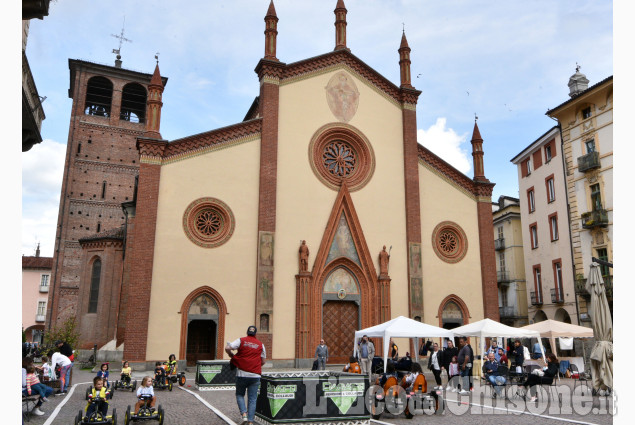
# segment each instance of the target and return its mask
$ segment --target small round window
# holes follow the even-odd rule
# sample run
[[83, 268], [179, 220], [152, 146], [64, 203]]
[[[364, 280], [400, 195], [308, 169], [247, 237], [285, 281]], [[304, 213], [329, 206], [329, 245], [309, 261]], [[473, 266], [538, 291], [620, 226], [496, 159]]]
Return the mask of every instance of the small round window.
[[230, 238], [233, 232], [235, 224], [233, 214], [230, 208], [223, 202], [214, 198], [200, 198], [190, 204], [187, 208], [183, 216], [183, 225], [184, 231], [188, 238], [194, 243], [202, 247], [210, 248], [222, 245]]
[[467, 242], [467, 238], [462, 228], [457, 224], [449, 221], [445, 221], [437, 225], [434, 230], [432, 236], [432, 244], [435, 252], [439, 258], [446, 262], [453, 263], [461, 261], [466, 254], [468, 245]]

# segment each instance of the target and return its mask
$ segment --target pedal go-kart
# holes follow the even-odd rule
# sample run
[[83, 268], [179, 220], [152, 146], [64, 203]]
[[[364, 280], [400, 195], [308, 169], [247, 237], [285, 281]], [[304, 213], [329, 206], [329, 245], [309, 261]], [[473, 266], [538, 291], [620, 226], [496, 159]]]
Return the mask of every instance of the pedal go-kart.
[[186, 382], [186, 379], [185, 372], [179, 372], [175, 375], [171, 375], [171, 370], [167, 362], [162, 363], [166, 369], [167, 379], [171, 381], [173, 383], [177, 383], [178, 381], [179, 386], [184, 386]]
[[[375, 400], [371, 407], [371, 417], [377, 421], [390, 402], [391, 408], [387, 411], [399, 412], [403, 412], [407, 419], [412, 419], [416, 413], [421, 414], [425, 411], [434, 413], [438, 415], [442, 414], [444, 410], [444, 403], [442, 394], [442, 390], [434, 390], [427, 393], [427, 384], [424, 374], [419, 374], [413, 384], [412, 389], [409, 393], [405, 389], [407, 385], [404, 376], [400, 386], [395, 377], [389, 377], [383, 387], [383, 391], [379, 391], [374, 394]], [[411, 407], [415, 410], [411, 412]]]
[[144, 401], [144, 403], [140, 408], [137, 414], [131, 413], [131, 405], [128, 406], [124, 417], [124, 424], [129, 425], [130, 422], [139, 421], [154, 420], [158, 420], [159, 425], [163, 425], [164, 419], [164, 410], [160, 404], [157, 409], [150, 406], [150, 401], [153, 396], [147, 395], [143, 395], [138, 398]]
[[97, 409], [88, 416], [85, 416], [88, 406], [87, 406], [85, 410], [79, 410], [78, 414], [75, 418], [74, 425], [87, 424], [108, 424], [117, 425], [116, 407], [112, 409], [112, 414], [110, 415], [103, 416], [99, 409], [99, 405], [106, 402], [105, 400], [97, 396], [97, 397], [91, 399], [90, 402], [97, 405]]
[[160, 380], [154, 379], [152, 380], [154, 388], [163, 390], [167, 389], [172, 392], [173, 385], [172, 380], [167, 377], [166, 376], [163, 380], [164, 382], [158, 381]]
[[137, 387], [137, 380], [132, 381], [128, 382], [124, 380], [116, 380], [112, 386], [113, 387], [111, 387], [114, 392], [115, 389], [124, 390], [131, 390], [131, 392], [134, 392]]
[[[89, 397], [92, 391], [93, 387], [91, 384], [87, 389], [85, 395], [85, 400], [89, 400]], [[111, 400], [114, 396], [115, 391], [115, 387], [114, 385], [110, 385], [110, 386], [108, 389], [110, 393], [110, 398]]]

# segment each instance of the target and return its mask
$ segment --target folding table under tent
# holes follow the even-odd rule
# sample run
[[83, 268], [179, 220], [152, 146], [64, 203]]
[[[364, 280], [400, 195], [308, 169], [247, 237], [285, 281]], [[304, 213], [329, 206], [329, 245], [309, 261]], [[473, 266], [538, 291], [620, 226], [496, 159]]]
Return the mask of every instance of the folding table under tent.
[[418, 361], [418, 356], [419, 338], [454, 338], [454, 330], [448, 330], [435, 326], [426, 324], [400, 315], [399, 317], [378, 325], [364, 329], [355, 332], [354, 345], [354, 355], [356, 355], [358, 350], [358, 343], [364, 334], [370, 337], [378, 337], [383, 338], [383, 347], [384, 371], [386, 371], [389, 347], [390, 338], [414, 338], [415, 350], [415, 360]]
[[487, 337], [493, 338], [497, 337], [516, 338], [537, 338], [540, 345], [541, 353], [544, 361], [546, 362], [544, 351], [540, 338], [540, 334], [538, 331], [512, 327], [500, 323], [487, 318], [482, 320], [465, 325], [452, 329], [455, 335], [460, 336], [472, 336], [480, 338], [481, 353], [482, 359], [485, 351], [484, 342]]

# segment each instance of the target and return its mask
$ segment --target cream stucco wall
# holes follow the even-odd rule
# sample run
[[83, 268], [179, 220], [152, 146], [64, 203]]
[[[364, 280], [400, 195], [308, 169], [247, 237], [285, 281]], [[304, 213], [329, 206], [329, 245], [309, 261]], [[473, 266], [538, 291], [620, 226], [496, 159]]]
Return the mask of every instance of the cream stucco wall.
[[[438, 310], [441, 303], [447, 295], [454, 294], [461, 298], [467, 306], [471, 316], [465, 323], [477, 321], [484, 318], [477, 214], [477, 204], [475, 198], [466, 194], [420, 162], [419, 167], [419, 180], [422, 227], [422, 253], [424, 308], [424, 322], [439, 326]], [[468, 247], [466, 255], [460, 262], [452, 264], [441, 260], [433, 250], [432, 235], [434, 229], [441, 221], [452, 221], [459, 225], [467, 235]]]
[[[147, 350], [146, 359], [163, 359], [171, 353], [178, 353], [181, 333], [181, 316], [179, 312], [185, 298], [195, 289], [205, 285], [213, 288], [221, 294], [228, 308], [225, 325], [226, 341], [244, 335], [246, 328], [254, 321], [257, 235], [260, 140], [254, 140], [184, 160], [163, 165], [161, 169], [156, 235]], [[190, 203], [201, 197], [214, 197], [226, 203], [233, 212], [236, 224], [233, 235], [225, 244], [214, 248], [201, 248], [190, 241], [184, 233], [182, 224], [183, 214]]]
[[[310, 250], [309, 271], [312, 267], [338, 192], [325, 186], [314, 174], [309, 163], [309, 144], [316, 131], [326, 124], [338, 121], [328, 107], [325, 90], [330, 78], [344, 68], [337, 68], [327, 73], [280, 86], [277, 209], [276, 221], [274, 310], [273, 327], [276, 358], [294, 358], [295, 345], [295, 304], [295, 276], [298, 272], [298, 249], [301, 240], [305, 240]], [[404, 182], [403, 161], [402, 110], [371, 88], [362, 80], [347, 70], [352, 75], [359, 92], [359, 105], [355, 116], [348, 122], [367, 137], [374, 152], [376, 164], [372, 179], [361, 190], [353, 192], [351, 196], [365, 236], [377, 273], [379, 269], [377, 257], [383, 246], [393, 247], [390, 262], [392, 317], [408, 314]], [[286, 339], [280, 335], [290, 335]]]

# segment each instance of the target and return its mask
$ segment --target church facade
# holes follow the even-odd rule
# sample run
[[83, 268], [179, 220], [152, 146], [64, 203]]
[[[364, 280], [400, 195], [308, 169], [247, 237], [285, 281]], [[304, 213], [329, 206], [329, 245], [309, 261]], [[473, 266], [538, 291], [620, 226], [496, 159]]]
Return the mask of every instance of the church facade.
[[[157, 67], [149, 87], [145, 132], [136, 139], [139, 156], [138, 184], [133, 202], [127, 203], [121, 288], [117, 331], [124, 345], [124, 358], [134, 362], [161, 359], [171, 352], [191, 364], [200, 359], [223, 359], [225, 343], [245, 334], [246, 328], [254, 323], [271, 359], [282, 365], [309, 366], [320, 338], [326, 339], [332, 363], [343, 363], [351, 355], [353, 332], [401, 315], [449, 329], [485, 317], [499, 319], [491, 205], [492, 183], [486, 179], [483, 167], [483, 140], [475, 124], [473, 138], [474, 178], [467, 177], [416, 142], [416, 105], [420, 92], [411, 85], [410, 50], [404, 33], [399, 47], [400, 85], [395, 85], [351, 53], [346, 44], [346, 7], [338, 0], [335, 11], [335, 51], [287, 65], [276, 57], [277, 17], [272, 1], [265, 17], [265, 54], [256, 67], [261, 91], [241, 123], [171, 141], [162, 139], [159, 128], [163, 84]], [[84, 255], [83, 266], [87, 276], [95, 256]], [[80, 242], [91, 247], [93, 240]]]

